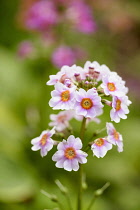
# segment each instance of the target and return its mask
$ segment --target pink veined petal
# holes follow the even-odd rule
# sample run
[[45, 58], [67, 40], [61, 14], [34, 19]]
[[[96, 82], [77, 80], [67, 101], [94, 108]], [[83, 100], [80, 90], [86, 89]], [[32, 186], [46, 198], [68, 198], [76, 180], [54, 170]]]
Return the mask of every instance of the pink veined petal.
[[59, 100], [55, 101], [54, 101], [52, 97], [49, 102], [49, 106], [51, 107], [55, 107], [59, 102]]
[[47, 155], [48, 152], [45, 147], [41, 147], [40, 153], [42, 157]]
[[77, 157], [78, 161], [82, 164], [87, 162], [86, 156], [87, 158], [88, 154], [80, 150], [77, 150], [76, 153], [77, 153]]
[[122, 141], [118, 141], [117, 144], [118, 148], [118, 152], [122, 152], [123, 150], [123, 142]]
[[75, 141], [75, 137], [72, 135], [70, 135], [67, 140], [68, 145], [72, 147], [73, 147]]
[[96, 116], [96, 112], [94, 108], [94, 107], [90, 109], [87, 111], [86, 117], [93, 118]]
[[55, 164], [57, 168], [63, 168], [64, 167], [64, 163], [65, 159], [64, 158], [56, 162], [56, 164]]
[[76, 138], [74, 142], [74, 148], [78, 150], [82, 148], [82, 142], [80, 138]]
[[40, 137], [37, 137], [31, 140], [31, 144], [34, 144], [40, 141]]
[[41, 148], [39, 142], [35, 144], [34, 144], [31, 149], [34, 151], [36, 151], [40, 149]]
[[67, 146], [67, 144], [66, 140], [64, 140], [58, 144], [57, 149], [60, 150], [65, 150]]
[[72, 165], [71, 160], [67, 159], [64, 161], [64, 169], [68, 171], [72, 171]]
[[105, 142], [104, 146], [108, 149], [107, 150], [113, 149], [112, 148], [112, 144], [106, 141]]
[[64, 156], [64, 151], [62, 150], [57, 151], [52, 157], [52, 160], [55, 161], [60, 161]]
[[77, 171], [79, 168], [78, 160], [76, 159], [72, 159], [71, 161], [72, 169], [75, 171]]
[[102, 156], [102, 158], [106, 155], [107, 151], [106, 147], [104, 145], [100, 147], [99, 152], [101, 158]]
[[50, 151], [53, 147], [53, 143], [52, 142], [48, 142], [48, 140], [45, 146], [44, 146], [47, 151]]

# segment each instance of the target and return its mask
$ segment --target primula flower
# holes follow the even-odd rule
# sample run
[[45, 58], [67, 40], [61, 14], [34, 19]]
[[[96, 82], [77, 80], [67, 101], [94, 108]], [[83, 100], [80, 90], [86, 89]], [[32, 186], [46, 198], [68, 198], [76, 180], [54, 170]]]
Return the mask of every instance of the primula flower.
[[122, 80], [121, 77], [118, 76], [117, 73], [113, 72], [110, 72], [110, 74], [108, 74], [102, 78], [103, 84], [102, 82], [101, 86], [103, 89], [105, 94], [108, 95], [117, 96], [119, 96], [117, 97], [122, 96], [126, 94], [126, 89]]
[[23, 58], [28, 58], [32, 57], [35, 51], [35, 49], [32, 43], [33, 42], [27, 41], [23, 41], [19, 44], [18, 48], [18, 52], [17, 53], [20, 58], [25, 59]]
[[102, 112], [102, 108], [103, 106], [101, 102], [101, 98], [99, 97], [97, 92], [95, 88], [90, 89], [86, 92], [84, 89], [80, 88], [79, 91], [76, 91], [75, 98], [76, 98], [76, 102], [74, 107], [76, 111], [76, 112], [77, 115], [81, 115], [87, 118], [93, 118], [101, 114]]
[[51, 129], [53, 130], [46, 130], [42, 132], [40, 136], [35, 138], [31, 140], [31, 144], [33, 145], [31, 149], [34, 151], [40, 150], [41, 155], [42, 157], [47, 155], [48, 151], [49, 151], [53, 148], [54, 142], [51, 137], [52, 137], [52, 136], [55, 132], [55, 128]]
[[55, 50], [52, 55], [52, 62], [55, 66], [59, 68], [63, 66], [64, 65], [71, 65], [75, 62], [76, 58], [75, 60], [75, 54], [74, 49], [73, 51], [70, 47], [66, 46], [61, 46], [56, 49]]
[[112, 149], [112, 144], [108, 142], [106, 138], [98, 138], [98, 140], [97, 138], [91, 146], [91, 150], [93, 151], [93, 155], [94, 155], [99, 158], [101, 157], [103, 158], [106, 154], [108, 150]]
[[80, 139], [81, 138], [76, 138], [72, 135], [70, 135], [67, 140], [68, 141], [64, 140], [63, 141], [59, 143], [57, 147], [58, 151], [53, 155], [52, 160], [55, 161], [56, 161], [56, 167], [61, 168], [63, 168], [68, 171], [73, 171], [71, 170], [77, 171], [79, 168], [79, 163], [83, 164], [87, 162], [87, 160], [86, 158], [88, 154], [79, 149], [83, 148], [82, 147], [82, 143]]
[[112, 123], [106, 123], [107, 130], [108, 136], [107, 138], [110, 143], [114, 145], [117, 145], [118, 148], [118, 152], [122, 152], [123, 150], [123, 142], [122, 135], [118, 132], [116, 130]]
[[29, 10], [28, 12], [27, 10], [26, 26], [30, 29], [42, 31], [46, 30], [49, 27], [57, 23], [58, 21], [58, 14], [54, 4], [53, 1], [40, 0], [40, 1], [35, 2]]
[[131, 101], [127, 99], [129, 98], [126, 96], [119, 97], [115, 96], [114, 95], [112, 102], [112, 111], [111, 109], [110, 114], [111, 120], [116, 122], [116, 123], [120, 122], [120, 118], [125, 119], [128, 117], [125, 115], [129, 113], [129, 111], [128, 107], [131, 103]]
[[75, 87], [69, 88], [62, 84], [63, 83], [58, 82], [55, 86], [55, 90], [52, 91], [51, 94], [52, 97], [49, 102], [50, 107], [53, 107], [54, 110], [60, 109], [61, 110], [68, 110], [73, 109], [75, 101]]
[[81, 1], [73, 1], [69, 6], [66, 12], [66, 18], [71, 22], [72, 26], [74, 26], [75, 29], [83, 33], [88, 34], [95, 32], [96, 28], [96, 24], [93, 17], [92, 12], [92, 11], [89, 6], [85, 3]]
[[69, 79], [71, 82], [76, 78], [74, 77], [75, 73], [78, 73], [83, 72], [83, 69], [81, 67], [74, 65], [70, 66], [64, 65], [59, 72], [55, 75], [50, 75], [50, 79], [47, 83], [47, 85], [54, 85], [58, 82], [60, 82], [64, 84], [65, 84], [65, 80]]
[[69, 127], [69, 121], [73, 118], [74, 114], [73, 110], [70, 110], [66, 111], [62, 111], [57, 114], [52, 114], [50, 115], [50, 119], [53, 121], [49, 123], [49, 126], [55, 126], [55, 129], [58, 131], [62, 131], [66, 128]]

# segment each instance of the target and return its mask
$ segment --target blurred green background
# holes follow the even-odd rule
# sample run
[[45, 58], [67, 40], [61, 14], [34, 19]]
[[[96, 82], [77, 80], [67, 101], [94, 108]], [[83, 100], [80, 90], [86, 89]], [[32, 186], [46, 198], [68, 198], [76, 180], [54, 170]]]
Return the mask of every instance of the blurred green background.
[[[46, 85], [50, 74], [57, 74], [57, 68], [51, 63], [50, 59], [51, 47], [45, 49], [39, 48], [40, 39], [38, 34], [25, 30], [21, 23], [23, 21], [20, 15], [23, 1], [17, 0], [10, 1], [6, 0], [0, 0], [0, 64], [0, 126], [0, 210], [39, 210], [58, 206], [40, 192], [41, 188], [50, 193], [55, 193], [60, 199], [63, 204], [65, 204], [65, 199], [56, 186], [53, 180], [58, 179], [69, 188], [72, 201], [76, 203], [76, 195], [75, 186], [77, 182], [77, 172], [67, 172], [62, 169], [56, 169], [51, 157], [55, 150], [50, 151], [46, 157], [41, 158], [39, 152], [35, 152], [31, 151], [31, 139], [40, 135], [41, 132], [48, 127], [49, 119], [49, 114], [53, 113], [52, 109], [47, 105], [50, 98], [50, 91], [54, 88]], [[93, 10], [96, 23], [98, 29], [93, 35], [88, 35], [72, 32], [71, 33], [63, 32], [61, 39], [65, 43], [73, 46], [79, 44], [87, 53], [86, 58], [81, 61], [77, 61], [77, 65], [83, 66], [86, 60], [94, 61], [95, 60], [101, 64], [106, 64], [111, 70], [115, 71], [126, 80], [126, 84], [129, 88], [129, 98], [133, 102], [130, 108], [130, 113], [127, 120], [123, 120], [118, 124], [114, 125], [123, 136], [124, 142], [124, 152], [119, 154], [114, 147], [103, 159], [93, 158], [91, 153], [88, 159], [88, 163], [83, 167], [87, 173], [87, 180], [88, 188], [84, 193], [84, 209], [92, 197], [94, 191], [102, 186], [108, 181], [112, 184], [101, 197], [96, 200], [93, 209], [114, 210], [140, 210], [140, 166], [139, 162], [140, 158], [140, 11], [140, 4], [139, 0], [127, 0], [117, 1], [109, 0], [105, 1], [101, 0], [98, 1], [87, 1]], [[18, 46], [21, 41], [28, 39], [34, 41], [38, 50], [36, 56], [32, 58], [20, 59], [17, 54]], [[91, 130], [104, 127], [106, 121], [109, 121], [109, 110], [106, 110], [102, 117], [101, 115], [102, 123], [98, 125], [91, 123], [85, 137], [88, 138]], [[73, 119], [72, 124], [75, 128], [75, 134], [77, 137], [81, 125]], [[58, 31], [62, 28], [57, 28]]]

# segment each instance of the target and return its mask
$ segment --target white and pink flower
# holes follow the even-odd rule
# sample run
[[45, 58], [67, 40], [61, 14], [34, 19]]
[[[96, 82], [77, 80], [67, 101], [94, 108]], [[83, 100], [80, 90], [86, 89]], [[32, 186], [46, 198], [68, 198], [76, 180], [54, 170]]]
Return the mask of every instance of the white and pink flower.
[[61, 168], [63, 168], [68, 171], [73, 171], [71, 170], [77, 171], [79, 168], [79, 163], [82, 164], [86, 163], [87, 161], [86, 157], [89, 155], [81, 150], [82, 146], [82, 142], [81, 142], [80, 138], [76, 138], [72, 135], [70, 135], [67, 140], [68, 141], [64, 140], [63, 141], [59, 143], [57, 147], [58, 151], [53, 155], [52, 160], [55, 161], [56, 161], [56, 167]]
[[79, 91], [76, 91], [75, 98], [76, 98], [76, 102], [74, 107], [77, 115], [81, 115], [87, 118], [93, 118], [101, 114], [102, 112], [102, 108], [103, 106], [101, 102], [101, 98], [99, 97], [97, 92], [95, 88], [90, 89], [86, 92], [84, 89], [80, 88]]
[[91, 149], [93, 153], [93, 155], [94, 155], [99, 158], [102, 157], [102, 158], [106, 155], [107, 151], [112, 149], [112, 144], [109, 142], [108, 142], [106, 138], [98, 138], [98, 140], [97, 138], [91, 146]]
[[93, 62], [87, 61], [84, 66], [85, 75], [91, 77], [91, 79], [97, 79], [97, 81], [100, 75], [99, 69], [100, 67], [99, 63], [95, 61]]
[[73, 118], [74, 114], [73, 110], [70, 110], [66, 111], [62, 111], [57, 114], [52, 114], [50, 115], [50, 119], [53, 121], [49, 123], [49, 126], [55, 126], [55, 129], [60, 132], [61, 130], [62, 132], [65, 128], [69, 127], [69, 121]]
[[129, 97], [125, 95], [125, 96], [120, 97], [114, 96], [112, 102], [112, 111], [111, 109], [110, 114], [111, 120], [116, 122], [116, 123], [120, 122], [120, 118], [125, 119], [127, 118], [126, 114], [130, 113], [129, 112], [128, 106], [132, 103], [131, 102], [128, 98]]
[[114, 145], [117, 145], [118, 148], [118, 152], [122, 152], [123, 150], [123, 142], [122, 135], [118, 132], [116, 130], [112, 123], [106, 123], [107, 130], [108, 136], [107, 138], [110, 143]]
[[55, 90], [52, 91], [51, 94], [52, 97], [49, 102], [50, 107], [53, 107], [54, 110], [60, 109], [61, 110], [68, 110], [73, 109], [75, 102], [75, 87], [69, 88], [62, 84], [63, 83], [58, 82], [55, 86]]
[[31, 149], [34, 151], [40, 150], [41, 155], [42, 157], [47, 155], [48, 151], [49, 151], [53, 148], [54, 142], [52, 138], [51, 138], [55, 132], [55, 128], [51, 129], [53, 130], [46, 130], [42, 132], [40, 136], [35, 138], [31, 140], [31, 144], [33, 145]]
[[105, 94], [107, 95], [118, 96], [118, 97], [121, 96], [125, 95], [127, 91], [126, 87], [124, 85], [123, 81], [121, 77], [116, 74], [118, 73], [112, 72], [111, 73], [104, 76], [103, 77], [102, 79], [103, 83], [102, 82], [101, 86], [103, 89]]
[[50, 75], [50, 80], [45, 84], [50, 85], [54, 85], [58, 82], [65, 84], [66, 82], [66, 80], [70, 80], [72, 85], [73, 80], [75, 80], [75, 74], [79, 73], [77, 74], [79, 74], [83, 73], [83, 69], [81, 67], [74, 65], [70, 66], [64, 65], [59, 72], [55, 75]]

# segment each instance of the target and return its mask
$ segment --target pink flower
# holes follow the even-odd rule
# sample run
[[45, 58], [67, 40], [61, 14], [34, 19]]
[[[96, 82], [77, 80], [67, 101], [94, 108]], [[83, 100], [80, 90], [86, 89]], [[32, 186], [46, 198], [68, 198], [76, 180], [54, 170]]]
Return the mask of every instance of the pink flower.
[[63, 66], [64, 65], [73, 65], [71, 64], [75, 63], [76, 57], [75, 58], [75, 53], [70, 47], [66, 46], [62, 46], [64, 45], [61, 46], [56, 49], [55, 50], [53, 53], [52, 58], [52, 62], [55, 66], [59, 68]]
[[88, 76], [92, 79], [97, 79], [97, 81], [100, 75], [100, 71], [99, 70], [100, 66], [98, 62], [94, 61], [94, 62], [87, 61], [84, 66], [84, 70], [86, 75]]
[[102, 112], [102, 108], [103, 106], [101, 102], [101, 98], [99, 97], [97, 92], [95, 88], [90, 89], [86, 92], [84, 89], [80, 88], [79, 91], [76, 91], [75, 98], [76, 98], [76, 102], [74, 107], [77, 115], [81, 115], [87, 118], [93, 118], [101, 114]]
[[99, 158], [101, 157], [103, 158], [106, 154], [108, 150], [112, 149], [112, 144], [107, 141], [106, 138], [98, 138], [98, 140], [97, 138], [91, 146], [91, 150], [93, 151], [93, 155], [94, 155]]
[[58, 21], [58, 14], [54, 4], [53, 1], [41, 0], [36, 2], [32, 5], [32, 6], [27, 13], [26, 26], [30, 29], [42, 31], [49, 29], [47, 28], [57, 23]]
[[57, 82], [55, 86], [55, 90], [52, 91], [51, 94], [52, 97], [49, 102], [49, 106], [52, 107], [53, 107], [54, 110], [59, 109], [64, 110], [68, 110], [73, 109], [75, 101], [75, 87], [69, 88], [62, 84], [63, 83]]
[[50, 119], [53, 121], [49, 123], [49, 126], [55, 126], [55, 129], [58, 131], [62, 131], [66, 128], [69, 127], [69, 121], [73, 118], [74, 112], [71, 110], [67, 110], [69, 111], [62, 111], [57, 114], [52, 114], [50, 115]]
[[81, 138], [76, 138], [72, 135], [70, 135], [67, 140], [68, 141], [64, 140], [63, 141], [59, 143], [57, 147], [58, 151], [53, 155], [52, 160], [55, 161], [56, 161], [56, 167], [61, 168], [63, 168], [68, 171], [73, 171], [71, 170], [77, 171], [79, 168], [79, 163], [83, 164], [87, 162], [87, 160], [86, 158], [88, 154], [79, 149], [83, 148], [82, 147], [82, 143], [80, 139]]
[[111, 109], [110, 114], [111, 120], [116, 122], [116, 123], [120, 122], [120, 118], [125, 119], [127, 118], [126, 114], [130, 113], [129, 112], [128, 106], [132, 103], [130, 102], [132, 101], [128, 100], [128, 96], [124, 96], [120, 97], [115, 96], [113, 97], [112, 106], [112, 111]]
[[48, 151], [49, 151], [53, 148], [54, 142], [51, 137], [52, 137], [52, 136], [55, 132], [55, 128], [51, 129], [53, 130], [47, 130], [42, 132], [40, 136], [35, 138], [31, 140], [31, 144], [33, 145], [31, 149], [34, 151], [40, 150], [41, 155], [42, 157], [47, 155]]
[[107, 138], [110, 143], [114, 145], [117, 145], [118, 149], [118, 152], [122, 152], [123, 150], [123, 142], [122, 135], [118, 132], [117, 132], [112, 123], [106, 123], [107, 130], [108, 136]]
[[102, 78], [103, 84], [102, 82], [101, 86], [103, 89], [105, 94], [107, 95], [118, 96], [118, 97], [121, 96], [125, 95], [127, 91], [125, 85], [124, 87], [124, 83], [121, 78], [121, 77], [118, 76], [117, 73], [113, 72], [110, 72], [110, 74], [108, 74]]
[[92, 12], [92, 11], [89, 6], [85, 3], [81, 1], [75, 1], [71, 3], [66, 12], [66, 17], [71, 23], [74, 28], [79, 31], [83, 33], [88, 34], [95, 32], [96, 28], [96, 24], [93, 17]]
[[70, 80], [72, 86], [73, 84], [74, 79], [75, 81], [75, 73], [79, 73], [84, 71], [83, 70], [81, 67], [74, 65], [70, 66], [64, 65], [59, 72], [55, 75], [50, 75], [50, 79], [47, 83], [47, 85], [54, 85], [58, 82], [60, 82], [64, 84], [66, 83], [64, 82], [68, 82], [65, 80]]
[[17, 52], [19, 57], [22, 58], [28, 58], [32, 56], [34, 52], [34, 50], [35, 50], [33, 45], [32, 42], [28, 41], [23, 41], [19, 44], [18, 48], [18, 52]]

